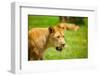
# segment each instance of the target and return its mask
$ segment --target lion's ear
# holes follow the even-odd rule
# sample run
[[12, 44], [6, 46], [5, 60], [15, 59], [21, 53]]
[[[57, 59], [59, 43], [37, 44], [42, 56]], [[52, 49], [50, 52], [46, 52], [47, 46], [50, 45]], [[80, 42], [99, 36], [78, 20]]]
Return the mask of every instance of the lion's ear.
[[48, 29], [50, 33], [54, 33], [55, 29], [54, 31], [54, 27], [50, 26]]

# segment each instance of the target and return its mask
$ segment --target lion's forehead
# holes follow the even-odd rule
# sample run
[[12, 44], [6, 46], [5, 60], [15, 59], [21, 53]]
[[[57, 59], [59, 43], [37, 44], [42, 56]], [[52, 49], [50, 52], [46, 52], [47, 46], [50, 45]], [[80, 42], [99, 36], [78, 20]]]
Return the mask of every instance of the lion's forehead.
[[63, 36], [64, 34], [64, 32], [60, 31], [56, 31], [58, 32], [55, 32], [54, 36]]

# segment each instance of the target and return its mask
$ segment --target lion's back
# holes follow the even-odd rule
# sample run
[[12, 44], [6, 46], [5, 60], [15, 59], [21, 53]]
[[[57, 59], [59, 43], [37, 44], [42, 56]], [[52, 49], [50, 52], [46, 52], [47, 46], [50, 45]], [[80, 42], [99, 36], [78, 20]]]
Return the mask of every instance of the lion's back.
[[28, 37], [29, 47], [33, 47], [42, 49], [46, 41], [46, 37], [47, 29], [45, 28], [35, 28], [31, 29], [28, 33]]

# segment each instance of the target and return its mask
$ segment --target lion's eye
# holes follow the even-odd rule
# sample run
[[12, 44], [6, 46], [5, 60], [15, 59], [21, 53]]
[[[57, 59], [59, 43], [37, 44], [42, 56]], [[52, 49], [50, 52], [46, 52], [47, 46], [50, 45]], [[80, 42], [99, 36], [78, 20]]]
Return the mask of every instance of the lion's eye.
[[64, 29], [64, 27], [61, 28]]
[[60, 38], [60, 36], [57, 36], [57, 38]]

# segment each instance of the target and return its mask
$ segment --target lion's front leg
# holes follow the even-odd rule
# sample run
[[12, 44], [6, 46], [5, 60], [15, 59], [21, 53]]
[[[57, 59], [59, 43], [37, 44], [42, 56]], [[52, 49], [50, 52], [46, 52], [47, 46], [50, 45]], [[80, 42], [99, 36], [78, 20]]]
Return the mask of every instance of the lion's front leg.
[[36, 48], [34, 48], [30, 50], [29, 53], [29, 60], [43, 60], [43, 52], [40, 50]]
[[43, 60], [43, 53], [38, 53], [40, 52], [34, 54], [34, 60]]
[[43, 53], [44, 52], [40, 53], [40, 57], [39, 60], [43, 60]]

